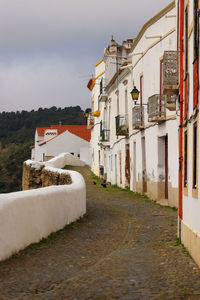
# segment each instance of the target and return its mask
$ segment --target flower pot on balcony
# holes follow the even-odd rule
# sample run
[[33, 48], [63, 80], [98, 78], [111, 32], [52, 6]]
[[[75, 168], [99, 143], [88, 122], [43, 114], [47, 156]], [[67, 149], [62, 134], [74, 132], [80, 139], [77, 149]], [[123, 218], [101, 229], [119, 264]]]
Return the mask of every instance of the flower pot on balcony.
[[101, 112], [100, 110], [96, 110], [93, 114], [94, 117], [99, 117]]

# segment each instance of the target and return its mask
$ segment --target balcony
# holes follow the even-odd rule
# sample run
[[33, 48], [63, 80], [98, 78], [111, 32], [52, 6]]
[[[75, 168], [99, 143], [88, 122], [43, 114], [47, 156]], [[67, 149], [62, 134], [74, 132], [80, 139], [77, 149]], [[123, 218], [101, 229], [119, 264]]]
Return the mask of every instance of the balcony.
[[119, 136], [128, 136], [129, 132], [128, 125], [128, 120], [127, 115], [119, 115], [115, 117], [116, 121], [116, 135]]
[[163, 93], [166, 95], [175, 95], [179, 93], [179, 76], [178, 69], [179, 71], [178, 64], [178, 52], [176, 51], [166, 51], [164, 52], [163, 63]]
[[144, 127], [144, 106], [135, 106], [132, 110], [132, 121], [133, 129], [143, 129]]
[[105, 125], [101, 120], [100, 125], [100, 134], [99, 141], [102, 142], [108, 142], [110, 139], [110, 131], [108, 128], [107, 130]]
[[100, 87], [99, 96], [98, 98], [99, 102], [106, 102], [108, 99], [108, 95], [105, 91], [105, 80], [102, 78], [100, 82]]
[[167, 95], [166, 104], [166, 108], [170, 110], [171, 111], [176, 111], [176, 103], [178, 100], [178, 95]]
[[93, 127], [94, 125], [94, 118], [90, 113], [87, 119], [87, 128], [89, 129]]
[[106, 129], [103, 129], [100, 134], [100, 141], [103, 142], [108, 142], [110, 139], [110, 130]]
[[151, 122], [162, 122], [166, 120], [166, 100], [167, 96], [166, 95], [162, 95], [156, 94], [148, 98], [148, 121]]
[[106, 102], [108, 99], [108, 95], [104, 92], [105, 93], [101, 93], [98, 98], [99, 102]]

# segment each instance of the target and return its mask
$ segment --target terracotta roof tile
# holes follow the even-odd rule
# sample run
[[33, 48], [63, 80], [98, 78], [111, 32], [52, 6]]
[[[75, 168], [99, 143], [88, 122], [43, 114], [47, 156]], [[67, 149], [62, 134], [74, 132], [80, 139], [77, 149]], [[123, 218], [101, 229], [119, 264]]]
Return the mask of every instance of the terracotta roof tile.
[[44, 136], [44, 133], [46, 129], [49, 129], [49, 127], [38, 127], [40, 128], [36, 128], [38, 135], [39, 136]]
[[91, 130], [87, 128], [87, 125], [52, 125], [49, 127], [41, 127], [36, 129], [39, 136], [44, 136], [45, 130], [48, 129], [57, 129], [58, 131], [58, 135], [62, 134], [63, 133], [67, 130], [71, 133], [89, 142], [91, 138]]

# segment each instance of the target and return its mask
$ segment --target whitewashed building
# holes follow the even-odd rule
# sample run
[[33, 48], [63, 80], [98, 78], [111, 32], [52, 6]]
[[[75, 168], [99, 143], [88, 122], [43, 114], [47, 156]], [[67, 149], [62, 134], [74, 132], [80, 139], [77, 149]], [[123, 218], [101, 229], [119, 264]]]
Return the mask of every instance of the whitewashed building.
[[[133, 68], [131, 72], [133, 83], [140, 90], [138, 107], [133, 105], [132, 112], [132, 135], [129, 139], [130, 147], [130, 158], [131, 162], [130, 181], [131, 189], [141, 193], [146, 193], [151, 199], [158, 200], [166, 199], [168, 204], [172, 206], [178, 206], [178, 128], [179, 123], [178, 114], [178, 67], [177, 44], [177, 33], [176, 29], [177, 19], [177, 9], [174, 1], [145, 24], [138, 35], [133, 46], [131, 55]], [[173, 64], [174, 72], [174, 90], [168, 90], [168, 86], [172, 84], [169, 80], [168, 69], [171, 62]]]
[[102, 93], [103, 91], [103, 85], [105, 81], [105, 64], [103, 60], [100, 60], [95, 66], [95, 77], [90, 79], [87, 86], [91, 91], [92, 92], [91, 99], [91, 113], [89, 113], [88, 118], [88, 128], [91, 129], [91, 158], [92, 156], [91, 167], [92, 171], [97, 175], [99, 175], [99, 165], [101, 165], [101, 153], [99, 143], [100, 122], [101, 116], [101, 105], [99, 101], [100, 90]]
[[179, 8], [179, 55], [180, 59], [179, 63], [180, 69], [180, 134], [180, 146], [179, 155], [180, 159], [179, 178], [180, 182], [179, 187], [179, 237], [189, 251], [192, 256], [200, 267], [200, 188], [200, 178], [199, 141], [200, 137], [199, 124], [199, 44], [199, 7], [200, 5], [198, 0], [181, 0], [178, 2]]
[[[135, 39], [128, 39], [120, 45], [112, 39], [110, 44], [104, 52], [104, 56], [101, 64], [105, 66], [105, 72], [103, 76], [103, 85], [100, 90], [98, 81], [93, 81], [92, 98], [92, 112], [99, 109], [99, 117], [94, 119], [91, 142], [91, 146], [93, 158], [92, 163], [92, 169], [98, 176], [100, 170], [107, 181], [143, 194], [147, 194], [151, 198], [157, 200], [166, 199], [171, 206], [178, 206], [178, 125], [177, 110], [178, 88], [169, 95], [168, 91], [164, 85], [167, 73], [167, 64], [171, 55], [175, 66], [176, 78], [178, 73], [177, 64], [177, 34], [176, 29], [177, 17], [177, 9], [174, 1], [145, 24]], [[139, 92], [139, 100], [135, 104], [130, 93], [135, 85]]]
[[86, 125], [52, 125], [49, 127], [42, 127], [36, 128], [35, 139], [34, 148], [33, 146], [31, 157], [32, 160], [41, 161], [46, 161], [64, 152], [68, 152], [78, 157], [86, 163], [86, 164], [91, 165], [91, 160], [90, 143], [91, 133], [90, 129], [88, 129]]

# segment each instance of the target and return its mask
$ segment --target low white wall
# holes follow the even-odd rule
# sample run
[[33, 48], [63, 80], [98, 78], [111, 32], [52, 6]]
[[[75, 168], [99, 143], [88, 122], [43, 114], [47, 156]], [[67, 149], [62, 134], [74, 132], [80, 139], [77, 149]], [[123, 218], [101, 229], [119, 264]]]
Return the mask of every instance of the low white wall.
[[[51, 233], [63, 228], [66, 225], [76, 220], [85, 214], [86, 210], [86, 194], [85, 181], [80, 173], [73, 171], [67, 171], [71, 176], [72, 180], [72, 184], [66, 185], [53, 186], [31, 190], [0, 195], [0, 260], [3, 260], [23, 249], [32, 243], [39, 242], [42, 238], [46, 237]], [[53, 171], [61, 172], [61, 170], [50, 168]]]
[[69, 153], [62, 153], [56, 157], [44, 163], [45, 166], [49, 166], [57, 168], [62, 168], [66, 165], [77, 166], [83, 166], [86, 164], [78, 158], [73, 155]]

